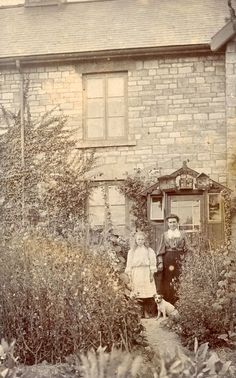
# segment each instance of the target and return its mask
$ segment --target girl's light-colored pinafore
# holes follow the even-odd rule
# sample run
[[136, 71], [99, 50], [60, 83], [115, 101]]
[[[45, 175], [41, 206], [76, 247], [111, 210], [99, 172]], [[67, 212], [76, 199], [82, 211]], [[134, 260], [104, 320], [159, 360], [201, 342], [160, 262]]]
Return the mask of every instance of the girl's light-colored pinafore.
[[135, 247], [137, 248], [133, 250], [132, 249], [128, 252], [127, 263], [125, 271], [130, 277], [131, 286], [132, 290], [132, 294], [139, 298], [149, 298], [153, 296], [156, 292], [156, 288], [154, 278], [151, 282], [150, 275], [154, 276], [152, 275], [157, 271], [156, 266], [156, 256], [154, 251], [150, 248], [144, 246], [139, 247]]

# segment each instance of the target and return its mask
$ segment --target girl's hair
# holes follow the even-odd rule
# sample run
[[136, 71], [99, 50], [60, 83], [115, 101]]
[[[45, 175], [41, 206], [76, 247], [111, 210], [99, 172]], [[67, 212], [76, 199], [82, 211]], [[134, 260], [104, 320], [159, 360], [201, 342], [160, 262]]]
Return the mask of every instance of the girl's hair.
[[147, 239], [147, 237], [144, 232], [140, 231], [137, 231], [134, 236], [133, 239], [131, 246], [131, 250], [135, 251], [134, 250], [138, 247], [136, 240], [137, 236], [140, 235], [144, 237], [144, 245], [147, 249], [148, 248]]

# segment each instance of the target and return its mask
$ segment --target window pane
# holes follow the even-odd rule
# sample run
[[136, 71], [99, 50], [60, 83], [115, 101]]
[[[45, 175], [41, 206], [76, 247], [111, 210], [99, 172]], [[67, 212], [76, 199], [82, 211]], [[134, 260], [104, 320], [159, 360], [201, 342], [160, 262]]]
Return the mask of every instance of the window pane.
[[88, 118], [92, 118], [99, 117], [101, 118], [104, 117], [104, 100], [102, 99], [88, 99], [87, 104], [87, 114]]
[[160, 219], [164, 219], [163, 218], [162, 199], [154, 198], [152, 198], [151, 201], [151, 219], [156, 220]]
[[100, 138], [104, 137], [104, 119], [102, 118], [92, 118], [87, 120], [87, 137], [90, 138]]
[[109, 204], [112, 205], [124, 205], [125, 203], [125, 199], [124, 195], [119, 192], [115, 186], [110, 186], [109, 189]]
[[124, 96], [124, 77], [113, 77], [107, 79], [108, 93], [108, 97], [123, 96]]
[[102, 78], [88, 78], [87, 81], [87, 98], [96, 98], [100, 97], [100, 98], [104, 96], [104, 79]]
[[221, 211], [220, 200], [220, 196], [219, 194], [215, 194], [209, 193], [208, 196], [209, 200], [208, 207], [208, 211], [209, 221], [221, 221]]
[[123, 205], [120, 205], [116, 206], [110, 206], [111, 216], [112, 223], [115, 225], [125, 225], [125, 206]]
[[96, 207], [90, 207], [89, 216], [89, 221], [91, 226], [97, 226], [101, 225], [101, 227], [104, 223], [105, 214], [104, 207], [98, 206]]
[[102, 188], [103, 187], [94, 187], [92, 190], [89, 200], [89, 221], [91, 225], [92, 226], [104, 225], [105, 212], [104, 199], [104, 194]]
[[125, 134], [125, 128], [124, 117], [111, 117], [107, 119], [108, 125], [108, 137], [123, 137]]
[[194, 224], [200, 225], [200, 201], [196, 201], [195, 205], [194, 203], [193, 206], [193, 214]]
[[108, 116], [124, 116], [124, 99], [122, 98], [116, 97], [118, 98], [112, 98], [108, 99]]
[[[200, 200], [180, 200], [172, 199], [171, 202], [171, 212], [176, 213], [180, 218], [180, 224], [184, 226], [183, 228], [187, 230], [193, 228], [194, 225], [200, 225]], [[188, 225], [189, 227], [186, 226]]]
[[92, 190], [89, 201], [89, 205], [94, 206], [104, 206], [104, 195], [103, 191], [101, 187], [94, 187]]

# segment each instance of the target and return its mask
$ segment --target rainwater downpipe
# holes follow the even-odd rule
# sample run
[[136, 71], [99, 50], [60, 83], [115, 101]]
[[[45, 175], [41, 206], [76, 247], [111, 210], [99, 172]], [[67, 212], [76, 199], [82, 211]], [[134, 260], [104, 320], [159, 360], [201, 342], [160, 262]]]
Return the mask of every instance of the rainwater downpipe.
[[21, 201], [22, 221], [22, 225], [24, 228], [25, 224], [25, 126], [24, 111], [25, 107], [24, 86], [24, 76], [20, 60], [16, 60], [16, 67], [19, 73], [20, 77], [20, 87], [19, 91], [20, 103], [20, 126], [21, 134], [20, 138], [21, 144], [21, 159], [22, 179], [22, 190]]

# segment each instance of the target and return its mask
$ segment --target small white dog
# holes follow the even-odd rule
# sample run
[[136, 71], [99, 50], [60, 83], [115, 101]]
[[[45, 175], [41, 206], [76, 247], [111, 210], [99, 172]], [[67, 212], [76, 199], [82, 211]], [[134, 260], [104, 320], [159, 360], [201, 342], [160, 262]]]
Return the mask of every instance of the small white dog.
[[163, 315], [163, 319], [166, 319], [166, 316], [171, 317], [178, 319], [179, 318], [179, 314], [177, 309], [170, 303], [165, 300], [164, 299], [162, 295], [158, 294], [154, 294], [154, 299], [157, 305], [158, 313], [158, 315], [156, 319], [157, 320], [161, 317], [161, 313]]

